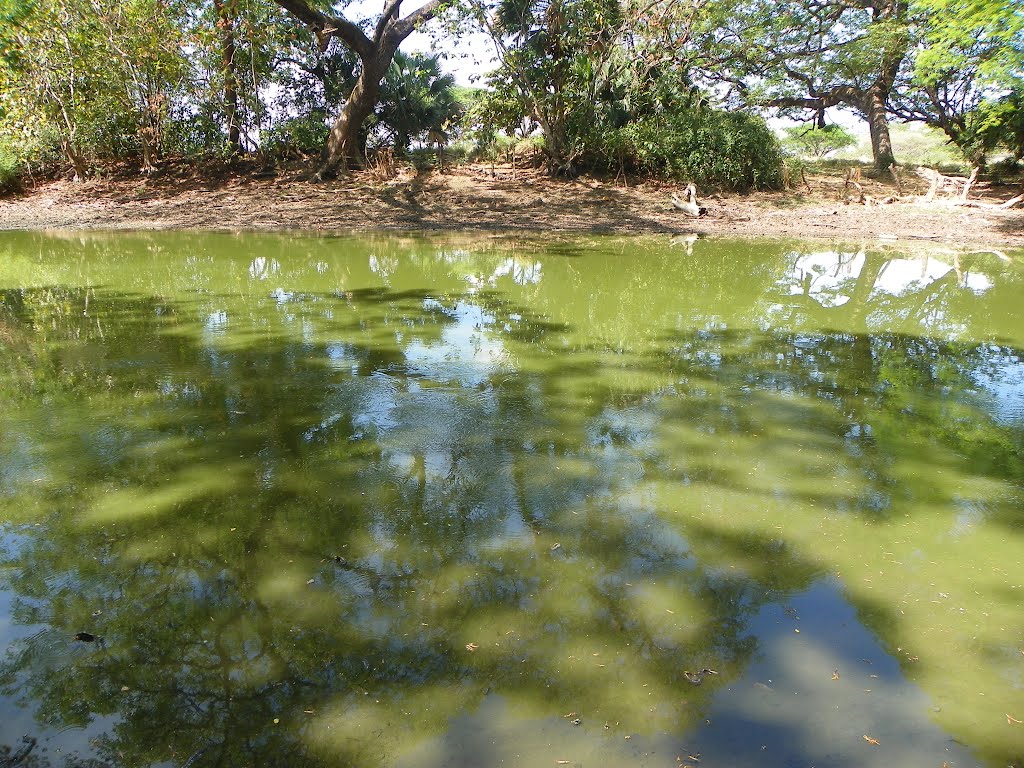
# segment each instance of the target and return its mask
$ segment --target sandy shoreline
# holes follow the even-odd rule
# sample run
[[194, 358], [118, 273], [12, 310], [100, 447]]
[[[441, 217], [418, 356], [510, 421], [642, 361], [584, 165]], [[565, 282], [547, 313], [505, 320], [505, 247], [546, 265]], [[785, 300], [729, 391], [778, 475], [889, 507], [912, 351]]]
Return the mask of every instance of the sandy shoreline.
[[[817, 176], [810, 179], [810, 190], [707, 196], [701, 200], [710, 213], [695, 220], [674, 209], [670, 202], [679, 185], [653, 182], [625, 185], [586, 179], [567, 181], [552, 180], [530, 171], [483, 167], [461, 167], [446, 173], [406, 174], [380, 181], [365, 173], [323, 184], [306, 183], [298, 173], [269, 178], [229, 175], [213, 178], [168, 172], [151, 177], [126, 176], [75, 183], [64, 181], [47, 183], [26, 194], [0, 199], [0, 230], [151, 230], [174, 229], [207, 230], [412, 231], [462, 231], [638, 234], [693, 233], [704, 236], [797, 238], [839, 240], [928, 241], [953, 246], [981, 246], [1003, 250], [1024, 248], [1024, 208], [1004, 210], [955, 207], [945, 202], [923, 203], [915, 196], [924, 190], [906, 189], [898, 202], [885, 205], [843, 204], [841, 177]], [[894, 189], [882, 182], [865, 182], [865, 191], [877, 200], [893, 195]]]

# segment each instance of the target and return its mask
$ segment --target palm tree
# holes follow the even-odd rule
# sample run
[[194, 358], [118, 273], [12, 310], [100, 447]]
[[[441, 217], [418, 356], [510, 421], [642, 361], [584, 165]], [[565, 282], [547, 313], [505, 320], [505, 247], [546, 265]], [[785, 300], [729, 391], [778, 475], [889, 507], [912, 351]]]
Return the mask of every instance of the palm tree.
[[438, 55], [416, 53], [406, 54], [400, 51], [395, 56], [381, 84], [381, 98], [376, 113], [378, 123], [386, 133], [390, 143], [399, 154], [407, 151], [415, 140], [424, 140], [429, 133], [435, 138], [446, 133], [447, 128], [458, 118], [461, 109], [454, 92], [455, 81], [452, 75], [442, 73]]

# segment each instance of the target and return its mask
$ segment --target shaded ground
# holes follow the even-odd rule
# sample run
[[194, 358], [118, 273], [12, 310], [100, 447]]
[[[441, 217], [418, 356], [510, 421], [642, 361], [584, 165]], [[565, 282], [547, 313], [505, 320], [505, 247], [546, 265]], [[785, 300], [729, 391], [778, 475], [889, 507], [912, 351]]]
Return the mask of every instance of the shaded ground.
[[[902, 196], [892, 180], [863, 179], [864, 192], [873, 200], [896, 199], [892, 204], [843, 203], [843, 171], [813, 174], [792, 191], [701, 196], [709, 215], [696, 221], [671, 207], [671, 195], [681, 193], [680, 185], [647, 181], [552, 180], [534, 171], [501, 166], [468, 166], [416, 175], [410, 170], [389, 178], [369, 171], [325, 184], [309, 184], [297, 170], [270, 177], [204, 171], [177, 164], [148, 177], [127, 173], [80, 183], [61, 181], [43, 183], [24, 195], [0, 199], [0, 229], [152, 229], [465, 230], [637, 233], [686, 232], [709, 235], [829, 238], [923, 239], [1011, 248], [1024, 246], [1024, 211], [955, 207], [944, 201], [923, 203], [926, 183], [917, 177], [905, 178]], [[1020, 192], [1012, 185], [986, 190], [982, 202], [998, 203]]]

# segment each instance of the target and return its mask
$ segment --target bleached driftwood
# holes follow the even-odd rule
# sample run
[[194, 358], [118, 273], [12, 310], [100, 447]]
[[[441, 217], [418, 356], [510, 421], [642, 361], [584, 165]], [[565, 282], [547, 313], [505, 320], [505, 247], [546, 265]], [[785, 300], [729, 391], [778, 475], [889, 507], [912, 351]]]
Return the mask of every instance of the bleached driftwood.
[[991, 210], [1008, 210], [1020, 204], [1024, 199], [1024, 194], [1020, 194], [1012, 198], [1001, 203], [985, 203], [974, 200], [959, 200], [952, 202], [955, 206], [962, 207], [977, 208]]
[[977, 181], [978, 168], [974, 167], [969, 177], [962, 177], [945, 175], [934, 169], [925, 167], [916, 169], [917, 174], [929, 181], [929, 189], [923, 200], [927, 202], [932, 202], [940, 192], [946, 194], [950, 198], [956, 198], [965, 202], [970, 191]]

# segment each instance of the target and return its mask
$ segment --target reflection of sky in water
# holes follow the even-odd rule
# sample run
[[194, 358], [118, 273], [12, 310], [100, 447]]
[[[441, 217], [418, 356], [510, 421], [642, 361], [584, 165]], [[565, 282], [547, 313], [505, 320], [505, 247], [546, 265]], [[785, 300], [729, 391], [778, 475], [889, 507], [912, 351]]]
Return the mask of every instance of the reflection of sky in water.
[[1017, 424], [1024, 424], [1024, 363], [1019, 355], [1013, 353], [1008, 349], [991, 346], [988, 350], [990, 358], [988, 370], [980, 369], [975, 373], [974, 379], [978, 386], [991, 396], [991, 402], [986, 404], [986, 409], [996, 421], [1006, 425]]
[[251, 263], [248, 269], [249, 276], [255, 280], [264, 280], [281, 272], [281, 264], [275, 259], [268, 259], [264, 257], [257, 257]]
[[441, 340], [434, 344], [426, 344], [418, 339], [411, 340], [404, 350], [409, 372], [433, 381], [458, 383], [465, 387], [477, 387], [484, 383], [503, 366], [507, 354], [501, 340], [486, 331], [486, 326], [494, 323], [494, 317], [476, 305], [460, 302], [453, 308], [448, 308], [430, 298], [424, 301], [424, 309], [442, 311], [454, 321], [443, 330]]
[[204, 325], [205, 331], [209, 334], [215, 335], [224, 333], [227, 329], [228, 321], [228, 315], [226, 311], [222, 310], [218, 310], [209, 314]]
[[[786, 280], [791, 295], [807, 293], [825, 307], [841, 306], [850, 300], [852, 287], [865, 265], [866, 256], [864, 251], [855, 252], [820, 251], [798, 256], [792, 274]], [[917, 289], [941, 279], [954, 270], [954, 266], [929, 255], [914, 259], [892, 259], [887, 262], [873, 285], [872, 293], [885, 293], [896, 296]], [[963, 277], [964, 287], [980, 294], [990, 289], [993, 284], [985, 274], [967, 272]]]

